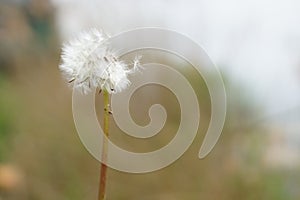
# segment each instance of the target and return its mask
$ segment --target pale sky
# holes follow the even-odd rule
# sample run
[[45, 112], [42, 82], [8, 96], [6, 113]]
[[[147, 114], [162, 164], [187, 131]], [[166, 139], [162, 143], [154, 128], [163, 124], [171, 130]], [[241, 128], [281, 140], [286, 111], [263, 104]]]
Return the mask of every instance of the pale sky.
[[300, 1], [296, 0], [225, 0], [208, 0], [204, 1], [194, 0], [183, 1], [179, 0], [138, 0], [112, 0], [108, 1], [86, 0], [52, 0], [57, 11], [56, 20], [62, 39], [66, 39], [71, 35], [87, 27], [99, 26], [112, 35], [137, 27], [153, 26], [171, 29], [189, 36], [203, 47], [214, 62], [223, 70], [227, 71], [233, 80], [242, 85], [262, 103], [268, 114], [277, 113], [291, 108], [300, 104], [300, 28], [299, 24], [300, 18]]

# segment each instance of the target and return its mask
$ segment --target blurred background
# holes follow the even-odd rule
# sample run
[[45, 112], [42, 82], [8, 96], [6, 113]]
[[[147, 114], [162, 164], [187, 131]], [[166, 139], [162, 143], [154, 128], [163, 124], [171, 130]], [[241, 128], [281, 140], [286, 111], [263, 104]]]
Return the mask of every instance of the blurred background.
[[[190, 37], [204, 48], [210, 57], [218, 66], [223, 76], [227, 92], [228, 102], [227, 118], [222, 136], [210, 155], [202, 160], [197, 159], [198, 152], [210, 119], [210, 99], [204, 82], [189, 65], [182, 72], [191, 82], [199, 97], [202, 120], [197, 138], [185, 154], [171, 166], [156, 172], [138, 175], [109, 170], [107, 194], [108, 200], [117, 199], [200, 200], [238, 200], [242, 199], [285, 200], [300, 199], [300, 107], [300, 3], [296, 0], [226, 0], [192, 0], [182, 1], [176, 0], [154, 1], [116, 0], [107, 1], [97, 0], [80, 1], [76, 0], [0, 0], [0, 200], [81, 200], [96, 199], [99, 175], [99, 163], [85, 149], [77, 136], [72, 117], [71, 100], [71, 89], [62, 78], [58, 68], [60, 60], [61, 43], [80, 31], [94, 26], [102, 29], [111, 35], [139, 27], [161, 27], [177, 31]], [[145, 86], [137, 91], [132, 99], [131, 108], [133, 119], [140, 125], [149, 123], [147, 112], [152, 103], [159, 103], [165, 106], [169, 117], [165, 127], [159, 135], [147, 140], [132, 139], [127, 136], [112, 123], [111, 137], [114, 142], [129, 150], [142, 152], [156, 149], [163, 146], [174, 137], [180, 118], [180, 108], [174, 95], [166, 89], [156, 86]], [[155, 56], [160, 62], [177, 66], [183, 65], [177, 57], [149, 52], [144, 52], [145, 59]], [[96, 98], [99, 121], [102, 119], [101, 96]]]

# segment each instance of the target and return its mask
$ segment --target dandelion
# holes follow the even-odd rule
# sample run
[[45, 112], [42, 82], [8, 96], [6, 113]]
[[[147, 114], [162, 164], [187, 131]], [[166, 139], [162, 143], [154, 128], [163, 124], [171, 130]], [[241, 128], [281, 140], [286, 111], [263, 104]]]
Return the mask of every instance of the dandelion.
[[[74, 38], [63, 45], [61, 58], [62, 63], [58, 66], [70, 84], [71, 83], [75, 89], [80, 89], [84, 95], [89, 92], [94, 88], [99, 88], [101, 93], [103, 90], [104, 106], [104, 133], [108, 138], [109, 134], [109, 115], [112, 114], [110, 110], [109, 101], [110, 94], [120, 92], [128, 87], [130, 83], [128, 76], [141, 68], [140, 61], [140, 56], [135, 58], [132, 63], [133, 67], [130, 69], [128, 64], [120, 60], [109, 46], [107, 40], [109, 37], [102, 32], [92, 28], [90, 31], [80, 33], [78, 37]], [[102, 159], [103, 163], [101, 163], [99, 189], [98, 200], [105, 200], [105, 194], [107, 171], [107, 166], [104, 164], [107, 158], [107, 141], [106, 137], [103, 141], [102, 152]]]
[[59, 66], [60, 69], [67, 79], [69, 83], [73, 84], [75, 88], [80, 89], [85, 94], [91, 91], [92, 88], [99, 88], [107, 91], [110, 93], [120, 92], [129, 86], [130, 82], [128, 79], [128, 75], [135, 72], [140, 67], [140, 57], [137, 57], [133, 62], [133, 68], [129, 70], [129, 66], [118, 58], [115, 53], [109, 46], [107, 40], [109, 37], [102, 32], [96, 29], [92, 29], [81, 33], [79, 35], [63, 45], [61, 58], [62, 62]]

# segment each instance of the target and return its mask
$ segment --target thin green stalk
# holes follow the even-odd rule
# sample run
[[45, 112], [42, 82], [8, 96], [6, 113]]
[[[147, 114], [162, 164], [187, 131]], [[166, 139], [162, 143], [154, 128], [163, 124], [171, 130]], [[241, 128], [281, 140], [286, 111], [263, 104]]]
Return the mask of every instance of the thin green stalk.
[[[104, 164], [107, 160], [107, 154], [108, 146], [108, 142], [106, 138], [103, 139], [102, 158], [103, 160], [101, 164], [100, 175], [99, 191], [98, 196], [98, 200], [104, 200], [105, 198], [106, 183], [107, 171], [107, 166]], [[104, 108], [104, 133], [108, 138], [109, 134], [109, 115], [110, 110], [109, 101], [109, 94], [107, 90], [103, 90]]]

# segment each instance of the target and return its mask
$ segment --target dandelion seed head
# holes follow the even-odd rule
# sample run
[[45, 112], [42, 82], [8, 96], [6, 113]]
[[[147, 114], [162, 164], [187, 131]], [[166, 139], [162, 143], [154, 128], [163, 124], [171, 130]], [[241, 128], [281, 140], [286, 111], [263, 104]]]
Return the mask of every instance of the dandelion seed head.
[[76, 89], [80, 89], [84, 94], [88, 93], [93, 88], [98, 88], [107, 90], [110, 93], [120, 92], [125, 89], [130, 85], [130, 82], [127, 75], [135, 72], [140, 66], [140, 58], [136, 57], [133, 62], [133, 66], [130, 70], [128, 65], [117, 57], [112, 49], [110, 49], [107, 40], [109, 37], [102, 32], [96, 29], [92, 29], [81, 33], [77, 36], [64, 44], [62, 49], [60, 69], [66, 78]]

